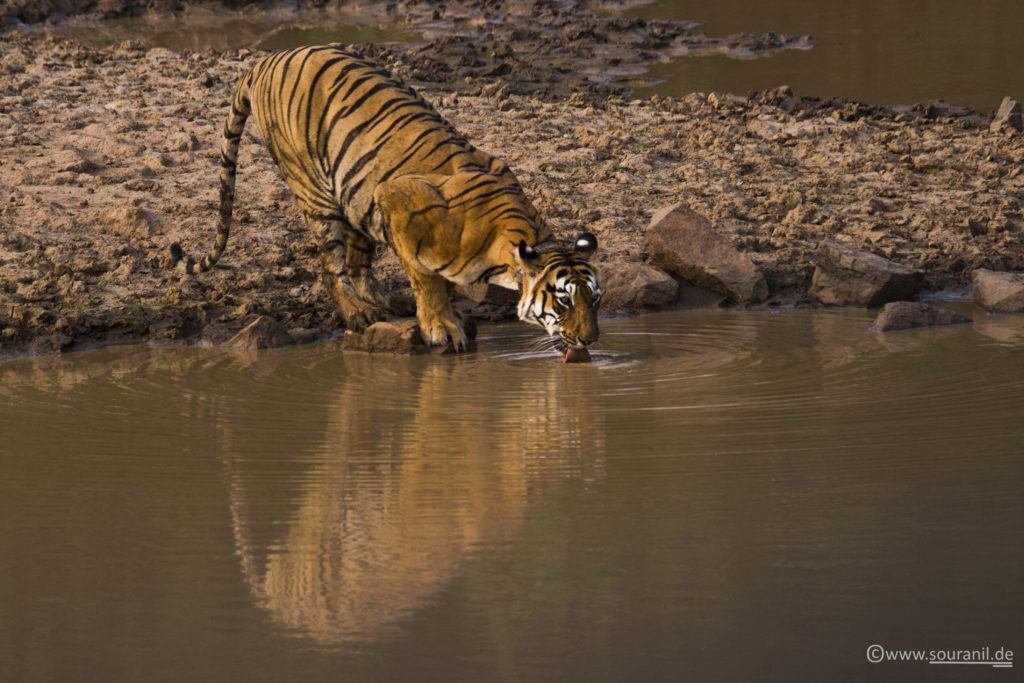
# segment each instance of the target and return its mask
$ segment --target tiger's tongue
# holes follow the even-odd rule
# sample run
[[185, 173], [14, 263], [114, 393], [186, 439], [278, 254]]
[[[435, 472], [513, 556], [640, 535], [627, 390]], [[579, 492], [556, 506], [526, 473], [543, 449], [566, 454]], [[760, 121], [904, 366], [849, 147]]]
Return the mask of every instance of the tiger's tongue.
[[577, 363], [590, 362], [590, 353], [586, 348], [578, 349], [569, 347], [566, 351], [565, 355], [563, 359], [563, 363]]

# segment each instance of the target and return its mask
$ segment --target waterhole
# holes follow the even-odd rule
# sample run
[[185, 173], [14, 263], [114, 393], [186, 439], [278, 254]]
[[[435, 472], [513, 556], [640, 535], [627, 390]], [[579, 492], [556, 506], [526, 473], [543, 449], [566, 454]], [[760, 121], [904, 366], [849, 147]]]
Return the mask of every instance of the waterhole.
[[[986, 112], [996, 109], [1004, 95], [1024, 99], [1024, 70], [1012, 67], [1024, 60], [1024, 47], [1017, 28], [1024, 24], [1024, 4], [1016, 0], [987, 0], [981, 3], [870, 0], [853, 3], [843, 0], [797, 0], [785, 3], [767, 3], [760, 0], [725, 0], [697, 5], [679, 0], [660, 0], [626, 10], [624, 14], [651, 19], [671, 19], [701, 23], [700, 30], [717, 37], [739, 33], [813, 35], [813, 48], [763, 53], [692, 56], [665, 54], [646, 65], [603, 68], [603, 76], [637, 83], [637, 96], [657, 94], [681, 97], [692, 92], [728, 92], [742, 94], [789, 84], [798, 95], [826, 98], [841, 96], [877, 105], [908, 105], [940, 99]], [[53, 31], [60, 38], [74, 38], [92, 45], [115, 45], [126, 39], [140, 40], [149, 47], [189, 50], [238, 48], [277, 49], [320, 43], [407, 43], [422, 40], [421, 30], [436, 35], [444, 26], [436, 21], [421, 27], [384, 22], [381, 17], [357, 13], [254, 10], [228, 12], [199, 7], [174, 18], [159, 15], [79, 25]]]
[[49, 32], [58, 38], [75, 40], [90, 46], [116, 45], [126, 40], [136, 40], [148, 48], [161, 47], [176, 51], [196, 51], [247, 48], [263, 50], [285, 49], [302, 45], [336, 43], [407, 43], [419, 39], [420, 35], [405, 25], [383, 21], [371, 15], [339, 11], [321, 12], [297, 12], [287, 9], [276, 11], [251, 9], [232, 11], [201, 6], [173, 16], [156, 14], [102, 21], [80, 21]]
[[723, 0], [709, 4], [664, 0], [641, 5], [627, 13], [636, 16], [699, 21], [707, 35], [728, 35], [740, 31], [759, 35], [769, 32], [814, 36], [812, 50], [783, 50], [762, 58], [742, 59], [725, 56], [685, 58], [651, 65], [647, 77], [656, 84], [636, 90], [644, 98], [655, 92], [676, 97], [697, 91], [745, 94], [787, 84], [799, 95], [825, 98], [844, 97], [876, 105], [911, 105], [940, 99], [986, 112], [995, 110], [1005, 95], [1024, 99], [1024, 71], [1010, 66], [1024, 61], [1024, 44], [1019, 38], [1019, 27], [1024, 25], [1024, 4], [1014, 0], [988, 0], [978, 3], [907, 0], [789, 0], [783, 3], [758, 0]]
[[682, 311], [605, 321], [593, 364], [568, 366], [535, 349], [535, 335], [522, 326], [482, 327], [477, 354], [404, 358], [341, 352], [337, 343], [249, 353], [197, 348], [123, 347], [0, 363], [0, 680], [607, 681], [638, 680], [905, 680], [925, 675], [926, 665], [872, 665], [863, 654], [872, 642], [910, 648], [1014, 646], [1024, 609], [1024, 510], [1020, 415], [1024, 414], [1024, 318], [990, 316], [971, 308], [976, 324], [878, 335], [867, 311]]

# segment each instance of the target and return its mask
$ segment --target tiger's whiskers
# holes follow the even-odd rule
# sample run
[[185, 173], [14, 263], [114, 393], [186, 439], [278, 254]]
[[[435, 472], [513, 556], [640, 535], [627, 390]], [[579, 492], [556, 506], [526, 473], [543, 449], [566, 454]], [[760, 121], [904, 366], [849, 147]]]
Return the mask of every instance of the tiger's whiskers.
[[563, 353], [566, 347], [560, 337], [554, 336], [542, 336], [534, 339], [530, 344], [531, 350], [538, 351], [552, 351], [558, 353]]

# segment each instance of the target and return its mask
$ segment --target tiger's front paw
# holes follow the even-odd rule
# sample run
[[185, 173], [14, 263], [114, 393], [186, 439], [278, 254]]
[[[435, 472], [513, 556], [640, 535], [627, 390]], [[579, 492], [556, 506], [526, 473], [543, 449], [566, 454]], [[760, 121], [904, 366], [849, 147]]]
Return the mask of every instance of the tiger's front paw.
[[456, 352], [461, 352], [466, 350], [468, 342], [461, 319], [457, 317], [446, 319], [439, 316], [427, 320], [421, 319], [420, 323], [421, 335], [428, 346], [443, 346], [450, 343]]
[[386, 319], [386, 312], [383, 308], [371, 307], [362, 310], [352, 315], [346, 317], [346, 325], [347, 329], [357, 332], [361, 332], [374, 323], [382, 321]]

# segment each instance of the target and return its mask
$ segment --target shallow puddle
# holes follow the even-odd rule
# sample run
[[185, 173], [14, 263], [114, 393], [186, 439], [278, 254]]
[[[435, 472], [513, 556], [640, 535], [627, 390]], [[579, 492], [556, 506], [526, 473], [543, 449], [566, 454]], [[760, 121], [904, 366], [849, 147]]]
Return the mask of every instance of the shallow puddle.
[[519, 325], [482, 328], [478, 353], [457, 357], [398, 357], [340, 353], [337, 343], [253, 353], [194, 348], [125, 347], [0, 363], [0, 680], [303, 680], [588, 680], [909, 680], [931, 674], [928, 664], [868, 664], [864, 649], [872, 643], [908, 648], [1020, 647], [1024, 538], [1020, 415], [1024, 413], [1024, 316], [990, 316], [971, 308], [975, 325], [877, 335], [868, 329], [873, 316], [865, 311], [672, 312], [604, 322], [593, 364], [567, 366], [534, 350], [534, 334]]

